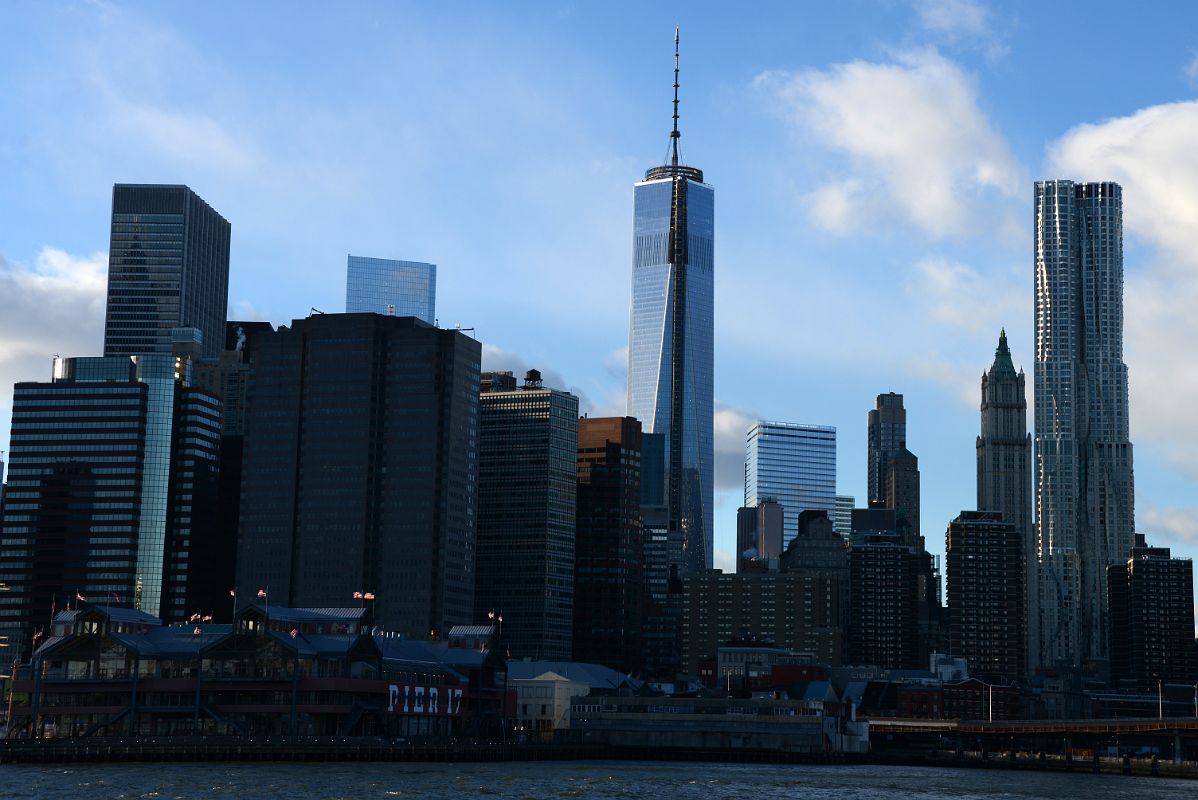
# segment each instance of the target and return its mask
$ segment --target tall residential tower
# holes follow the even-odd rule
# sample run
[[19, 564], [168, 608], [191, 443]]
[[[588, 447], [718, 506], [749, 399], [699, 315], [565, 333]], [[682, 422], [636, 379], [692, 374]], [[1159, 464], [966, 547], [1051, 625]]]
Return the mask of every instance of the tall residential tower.
[[640, 420], [646, 433], [666, 433], [666, 485], [669, 529], [680, 533], [683, 545], [681, 573], [695, 573], [713, 566], [713, 446], [714, 188], [704, 183], [702, 170], [681, 164], [679, 151], [678, 104], [678, 38], [676, 34], [673, 130], [670, 135], [670, 163], [647, 170], [644, 180], [634, 186], [634, 251], [629, 343], [628, 414]]
[[1036, 293], [1035, 386], [1035, 454], [1039, 572], [1039, 664], [1076, 663], [1107, 657], [1106, 586], [1108, 566], [1125, 562], [1134, 542], [1133, 464], [1128, 422], [1128, 379], [1122, 351], [1123, 331], [1122, 193], [1119, 184], [1054, 180], [1035, 183], [1035, 289]]

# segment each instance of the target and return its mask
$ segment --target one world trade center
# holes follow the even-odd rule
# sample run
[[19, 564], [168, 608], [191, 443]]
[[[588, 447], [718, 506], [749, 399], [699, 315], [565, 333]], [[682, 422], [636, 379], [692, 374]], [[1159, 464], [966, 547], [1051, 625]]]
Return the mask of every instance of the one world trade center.
[[676, 32], [674, 99], [668, 163], [649, 169], [634, 189], [633, 267], [629, 346], [628, 413], [641, 421], [644, 432], [664, 435], [665, 483], [669, 531], [682, 549], [673, 559], [683, 576], [713, 567], [713, 349], [714, 285], [713, 280], [714, 188], [704, 183], [702, 170], [680, 163], [678, 115], [678, 37]]

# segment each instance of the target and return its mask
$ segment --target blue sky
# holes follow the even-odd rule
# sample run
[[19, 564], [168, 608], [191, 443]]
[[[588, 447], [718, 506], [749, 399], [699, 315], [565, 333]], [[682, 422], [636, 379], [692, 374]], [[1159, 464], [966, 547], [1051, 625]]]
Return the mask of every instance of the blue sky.
[[[737, 8], [722, 4], [403, 4], [207, 3], [203, 4], [5, 3], [0, 10], [0, 322], [0, 385], [48, 377], [51, 354], [90, 355], [100, 350], [111, 183], [186, 182], [233, 223], [230, 316], [286, 322], [310, 309], [341, 310], [347, 252], [437, 262], [440, 324], [475, 327], [489, 368], [539, 367], [550, 381], [575, 390], [591, 414], [622, 414], [631, 252], [631, 184], [667, 153], [674, 24], [682, 26], [682, 153], [716, 188], [717, 564], [730, 564], [735, 512], [741, 498], [744, 431], [755, 417], [838, 426], [839, 490], [864, 498], [866, 413], [879, 391], [907, 395], [909, 447], [921, 458], [925, 536], [939, 553], [947, 520], [975, 503], [974, 452], [980, 379], [1005, 324], [1017, 365], [1032, 368], [1032, 180], [1049, 177], [1120, 181], [1125, 188], [1126, 323], [1139, 530], [1188, 556], [1198, 553], [1198, 418], [1189, 409], [1198, 393], [1198, 145], [1198, 9], [1175, 3], [979, 3], [972, 0], [860, 1]], [[0, 449], [6, 449], [11, 392], [0, 392]]]

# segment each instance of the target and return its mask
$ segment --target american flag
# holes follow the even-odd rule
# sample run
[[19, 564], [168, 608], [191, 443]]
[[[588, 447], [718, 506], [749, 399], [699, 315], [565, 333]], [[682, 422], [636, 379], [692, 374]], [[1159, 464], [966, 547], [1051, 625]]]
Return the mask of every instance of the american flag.
[[236, 596], [236, 592], [234, 589], [230, 589], [229, 592], [229, 596], [235, 598]]
[[372, 601], [375, 600], [375, 595], [371, 592], [367, 592], [363, 595], [364, 599]]
[[299, 633], [298, 629], [293, 628], [290, 632], [290, 636], [294, 639], [298, 637]]
[[353, 592], [353, 599], [363, 599], [364, 596], [362, 592], [358, 591], [354, 591], [356, 592]]
[[211, 622], [213, 618], [211, 615], [205, 615], [201, 618], [201, 622]]
[[201, 635], [202, 632], [200, 626], [196, 626], [193, 631], [193, 635], [197, 635], [195, 636]]
[[77, 592], [76, 597], [76, 599], [82, 602], [88, 602], [86, 597], [84, 597], [81, 593]]
[[267, 596], [267, 591], [264, 589], [259, 589], [257, 593], [257, 597], [260, 598], [266, 598]]

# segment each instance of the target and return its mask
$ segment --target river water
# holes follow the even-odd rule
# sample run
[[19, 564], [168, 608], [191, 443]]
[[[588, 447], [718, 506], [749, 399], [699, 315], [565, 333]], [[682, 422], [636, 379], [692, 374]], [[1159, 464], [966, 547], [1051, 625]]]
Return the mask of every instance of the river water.
[[862, 766], [804, 766], [636, 762], [545, 762], [485, 764], [233, 764], [14, 766], [0, 767], [0, 799], [75, 800], [234, 798], [249, 800], [371, 800], [386, 798], [527, 798], [531, 800], [554, 798], [650, 800], [742, 798], [746, 800], [824, 800], [880, 800], [894, 798], [990, 800], [995, 798], [1061, 800], [1071, 797], [1167, 800], [1198, 797], [1198, 783], [1184, 781], [1085, 774], [1064, 775], [1021, 771], [994, 771]]

